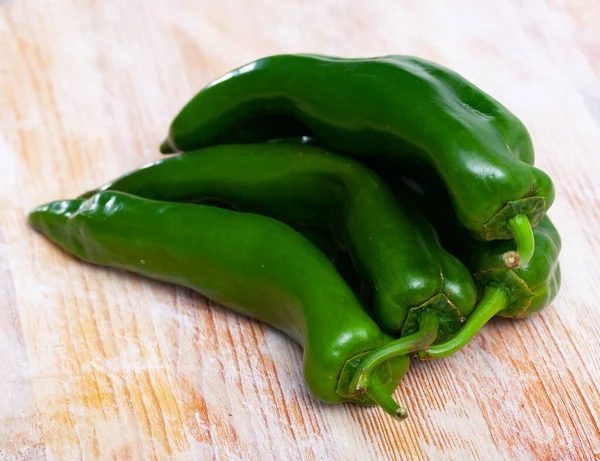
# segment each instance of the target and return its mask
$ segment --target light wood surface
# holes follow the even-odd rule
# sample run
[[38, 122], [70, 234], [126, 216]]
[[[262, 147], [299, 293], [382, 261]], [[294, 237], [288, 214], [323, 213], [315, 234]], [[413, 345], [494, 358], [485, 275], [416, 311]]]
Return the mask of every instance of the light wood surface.
[[[551, 1], [322, 1], [72, 0], [2, 1], [0, 12], [0, 459], [267, 459], [599, 460], [600, 456], [600, 1]], [[261, 56], [281, 52], [313, 52], [345, 56], [415, 54], [450, 66], [496, 97], [522, 118], [534, 137], [538, 165], [554, 178], [558, 196], [550, 214], [563, 236], [563, 285], [559, 298], [540, 315], [525, 321], [494, 320], [461, 353], [434, 363], [414, 363], [395, 396], [409, 407], [411, 418], [398, 425], [378, 409], [322, 405], [308, 394], [301, 374], [301, 349], [283, 334], [214, 305], [186, 290], [76, 261], [27, 228], [26, 213], [33, 206], [52, 199], [71, 197], [158, 157], [158, 145], [176, 111], [204, 84], [234, 67]]]

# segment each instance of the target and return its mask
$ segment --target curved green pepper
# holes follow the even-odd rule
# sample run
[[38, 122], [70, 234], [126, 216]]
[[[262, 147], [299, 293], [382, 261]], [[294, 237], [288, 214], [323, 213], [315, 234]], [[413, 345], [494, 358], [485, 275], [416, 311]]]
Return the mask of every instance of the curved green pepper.
[[222, 200], [240, 210], [254, 212], [296, 224], [317, 226], [328, 229], [339, 243], [348, 248], [360, 274], [373, 289], [374, 318], [383, 330], [396, 336], [406, 336], [415, 332], [423, 312], [433, 312], [438, 318], [440, 325], [437, 342], [443, 342], [458, 331], [474, 307], [477, 295], [473, 281], [468, 271], [458, 259], [443, 250], [432, 227], [413, 205], [404, 200], [399, 203], [383, 181], [359, 162], [316, 147], [277, 143], [248, 145], [244, 144], [215, 146], [162, 160], [145, 166], [103, 186], [101, 190], [121, 191], [145, 198], [176, 202], [197, 201], [208, 198]]
[[[532, 166], [534, 155], [530, 137], [522, 123], [502, 105], [457, 74], [431, 62], [409, 56], [389, 56], [365, 59], [347, 59], [313, 55], [276, 55], [247, 64], [214, 81], [197, 94], [182, 110], [171, 124], [169, 136], [160, 148], [163, 153], [194, 149], [219, 142], [224, 135], [230, 142], [248, 123], [262, 127], [259, 134], [266, 140], [297, 131], [298, 122], [307, 126], [307, 134], [312, 134], [337, 151], [360, 156], [385, 156], [401, 159], [405, 168], [433, 168], [450, 192], [455, 212], [461, 222], [479, 240], [516, 239], [518, 253], [508, 254], [504, 261], [508, 266], [525, 265], [533, 250], [532, 233], [527, 229], [537, 224], [554, 200], [553, 184], [546, 174]], [[285, 121], [272, 124], [275, 116], [288, 117], [292, 130], [280, 130]]]
[[285, 332], [304, 346], [304, 376], [311, 393], [327, 403], [350, 402], [369, 405], [376, 403], [396, 419], [406, 418], [406, 410], [398, 406], [390, 396], [409, 366], [408, 353], [428, 346], [437, 334], [437, 319], [424, 313], [420, 330], [412, 336], [393, 341], [368, 315], [326, 257], [307, 240], [286, 225], [266, 217], [199, 205], [153, 201], [117, 192], [102, 192], [84, 200], [54, 201], [30, 212], [30, 225], [68, 252], [87, 262], [129, 270], [155, 279], [188, 287], [240, 313], [262, 320]]
[[559, 290], [561, 277], [558, 260], [561, 244], [560, 236], [548, 217], [544, 216], [538, 226], [533, 230], [535, 241], [535, 251], [529, 263], [520, 268], [508, 269], [503, 263], [503, 257], [510, 243], [503, 241], [482, 243], [474, 242], [463, 251], [464, 261], [473, 272], [479, 291], [480, 301], [461, 330], [452, 338], [446, 342], [431, 347], [418, 353], [422, 359], [442, 357], [452, 354], [462, 347], [495, 315], [512, 318], [526, 317], [544, 308], [555, 298]]

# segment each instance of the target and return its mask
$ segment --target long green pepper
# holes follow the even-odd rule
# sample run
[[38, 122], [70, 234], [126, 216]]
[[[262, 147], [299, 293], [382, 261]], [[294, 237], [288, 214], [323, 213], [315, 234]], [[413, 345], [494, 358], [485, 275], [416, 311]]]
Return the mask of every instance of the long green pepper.
[[274, 144], [243, 144], [215, 146], [158, 161], [123, 176], [103, 186], [101, 190], [120, 191], [151, 199], [180, 202], [218, 199], [241, 210], [254, 212], [295, 224], [316, 226], [329, 230], [339, 243], [348, 249], [360, 274], [373, 289], [373, 316], [383, 330], [395, 336], [406, 336], [415, 332], [423, 312], [432, 312], [439, 320], [439, 332], [435, 342], [443, 342], [458, 331], [476, 304], [476, 291], [472, 278], [463, 264], [441, 247], [433, 228], [408, 198], [398, 202], [384, 182], [359, 162], [316, 147], [278, 143]]
[[307, 240], [288, 226], [270, 218], [200, 205], [153, 201], [118, 192], [101, 192], [86, 199], [55, 201], [37, 208], [29, 214], [30, 225], [68, 252], [87, 262], [124, 269], [159, 280], [188, 287], [242, 314], [257, 318], [283, 331], [304, 346], [304, 378], [311, 392], [325, 403], [349, 402], [368, 405], [376, 403], [396, 419], [404, 419], [408, 413], [390, 397], [409, 365], [408, 354], [427, 347], [436, 338], [438, 325], [436, 317], [426, 313], [422, 317], [422, 327], [415, 334], [396, 340], [384, 333], [368, 315], [328, 259]]
[[494, 99], [457, 74], [441, 66], [418, 58], [406, 56], [388, 56], [364, 59], [348, 59], [314, 55], [276, 55], [249, 63], [214, 81], [198, 93], [182, 110], [172, 122], [168, 138], [161, 147], [162, 152], [185, 151], [225, 141], [247, 141], [254, 131], [261, 140], [277, 138], [284, 134], [313, 135], [338, 152], [360, 156], [385, 156], [401, 160], [407, 171], [430, 169], [439, 175], [450, 193], [454, 210], [460, 221], [477, 239], [487, 240], [516, 238], [517, 251], [511, 251], [504, 259], [506, 266], [525, 265], [532, 254], [533, 246], [532, 234], [526, 229], [536, 225], [554, 200], [554, 189], [549, 176], [533, 166], [534, 154], [530, 136], [521, 121]]

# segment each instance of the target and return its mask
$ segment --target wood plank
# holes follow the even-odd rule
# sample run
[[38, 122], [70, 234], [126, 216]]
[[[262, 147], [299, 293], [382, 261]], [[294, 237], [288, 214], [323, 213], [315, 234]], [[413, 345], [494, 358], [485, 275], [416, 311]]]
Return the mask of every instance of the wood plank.
[[[51, 2], [0, 2], [0, 355], [0, 459], [534, 459], [600, 459], [600, 299], [597, 288], [600, 272], [600, 50], [600, 4], [595, 0], [478, 2], [473, 0], [413, 2], [324, 0], [317, 2], [150, 0], [142, 2], [63, 0]], [[302, 380], [302, 350], [279, 331], [230, 312], [185, 289], [86, 264], [69, 257], [26, 227], [28, 209], [47, 200], [73, 196], [159, 157], [157, 147], [173, 114], [205, 83], [236, 66], [268, 54], [303, 51], [346, 56], [370, 56], [394, 53], [418, 55], [452, 67], [496, 97], [523, 119], [534, 137], [538, 164], [554, 178], [558, 197], [550, 213], [563, 237], [563, 287], [557, 300], [537, 317], [519, 321], [495, 319], [464, 350], [444, 360], [414, 364], [395, 394], [412, 411], [409, 420], [399, 425], [376, 409], [321, 404], [309, 394]]]

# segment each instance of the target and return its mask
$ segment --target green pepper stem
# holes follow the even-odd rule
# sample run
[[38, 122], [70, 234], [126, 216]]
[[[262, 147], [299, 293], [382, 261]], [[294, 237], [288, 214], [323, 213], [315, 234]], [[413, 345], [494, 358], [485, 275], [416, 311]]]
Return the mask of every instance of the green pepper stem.
[[506, 308], [510, 302], [509, 296], [506, 288], [491, 284], [487, 286], [484, 291], [483, 297], [458, 333], [454, 337], [447, 341], [418, 352], [419, 358], [423, 360], [444, 357], [450, 355], [458, 350], [468, 343], [483, 326], [495, 315], [500, 311]]
[[535, 242], [532, 228], [527, 215], [521, 214], [508, 220], [507, 225], [513, 235], [517, 246], [517, 250], [504, 253], [502, 257], [504, 263], [507, 268], [511, 269], [524, 266], [530, 261], [533, 256], [535, 248]]
[[385, 411], [396, 419], [401, 420], [406, 418], [408, 414], [407, 410], [401, 407], [386, 393], [378, 379], [371, 380], [374, 370], [381, 364], [393, 358], [414, 352], [429, 346], [437, 337], [439, 323], [437, 318], [433, 313], [425, 312], [421, 316], [419, 330], [413, 334], [391, 342], [369, 353], [361, 362], [357, 368], [350, 384], [351, 392], [367, 394]]
[[377, 378], [371, 381], [366, 391], [367, 395], [374, 401], [387, 413], [395, 419], [401, 421], [408, 417], [408, 412], [406, 408], [400, 407], [396, 401], [392, 398], [382, 385], [379, 379]]

